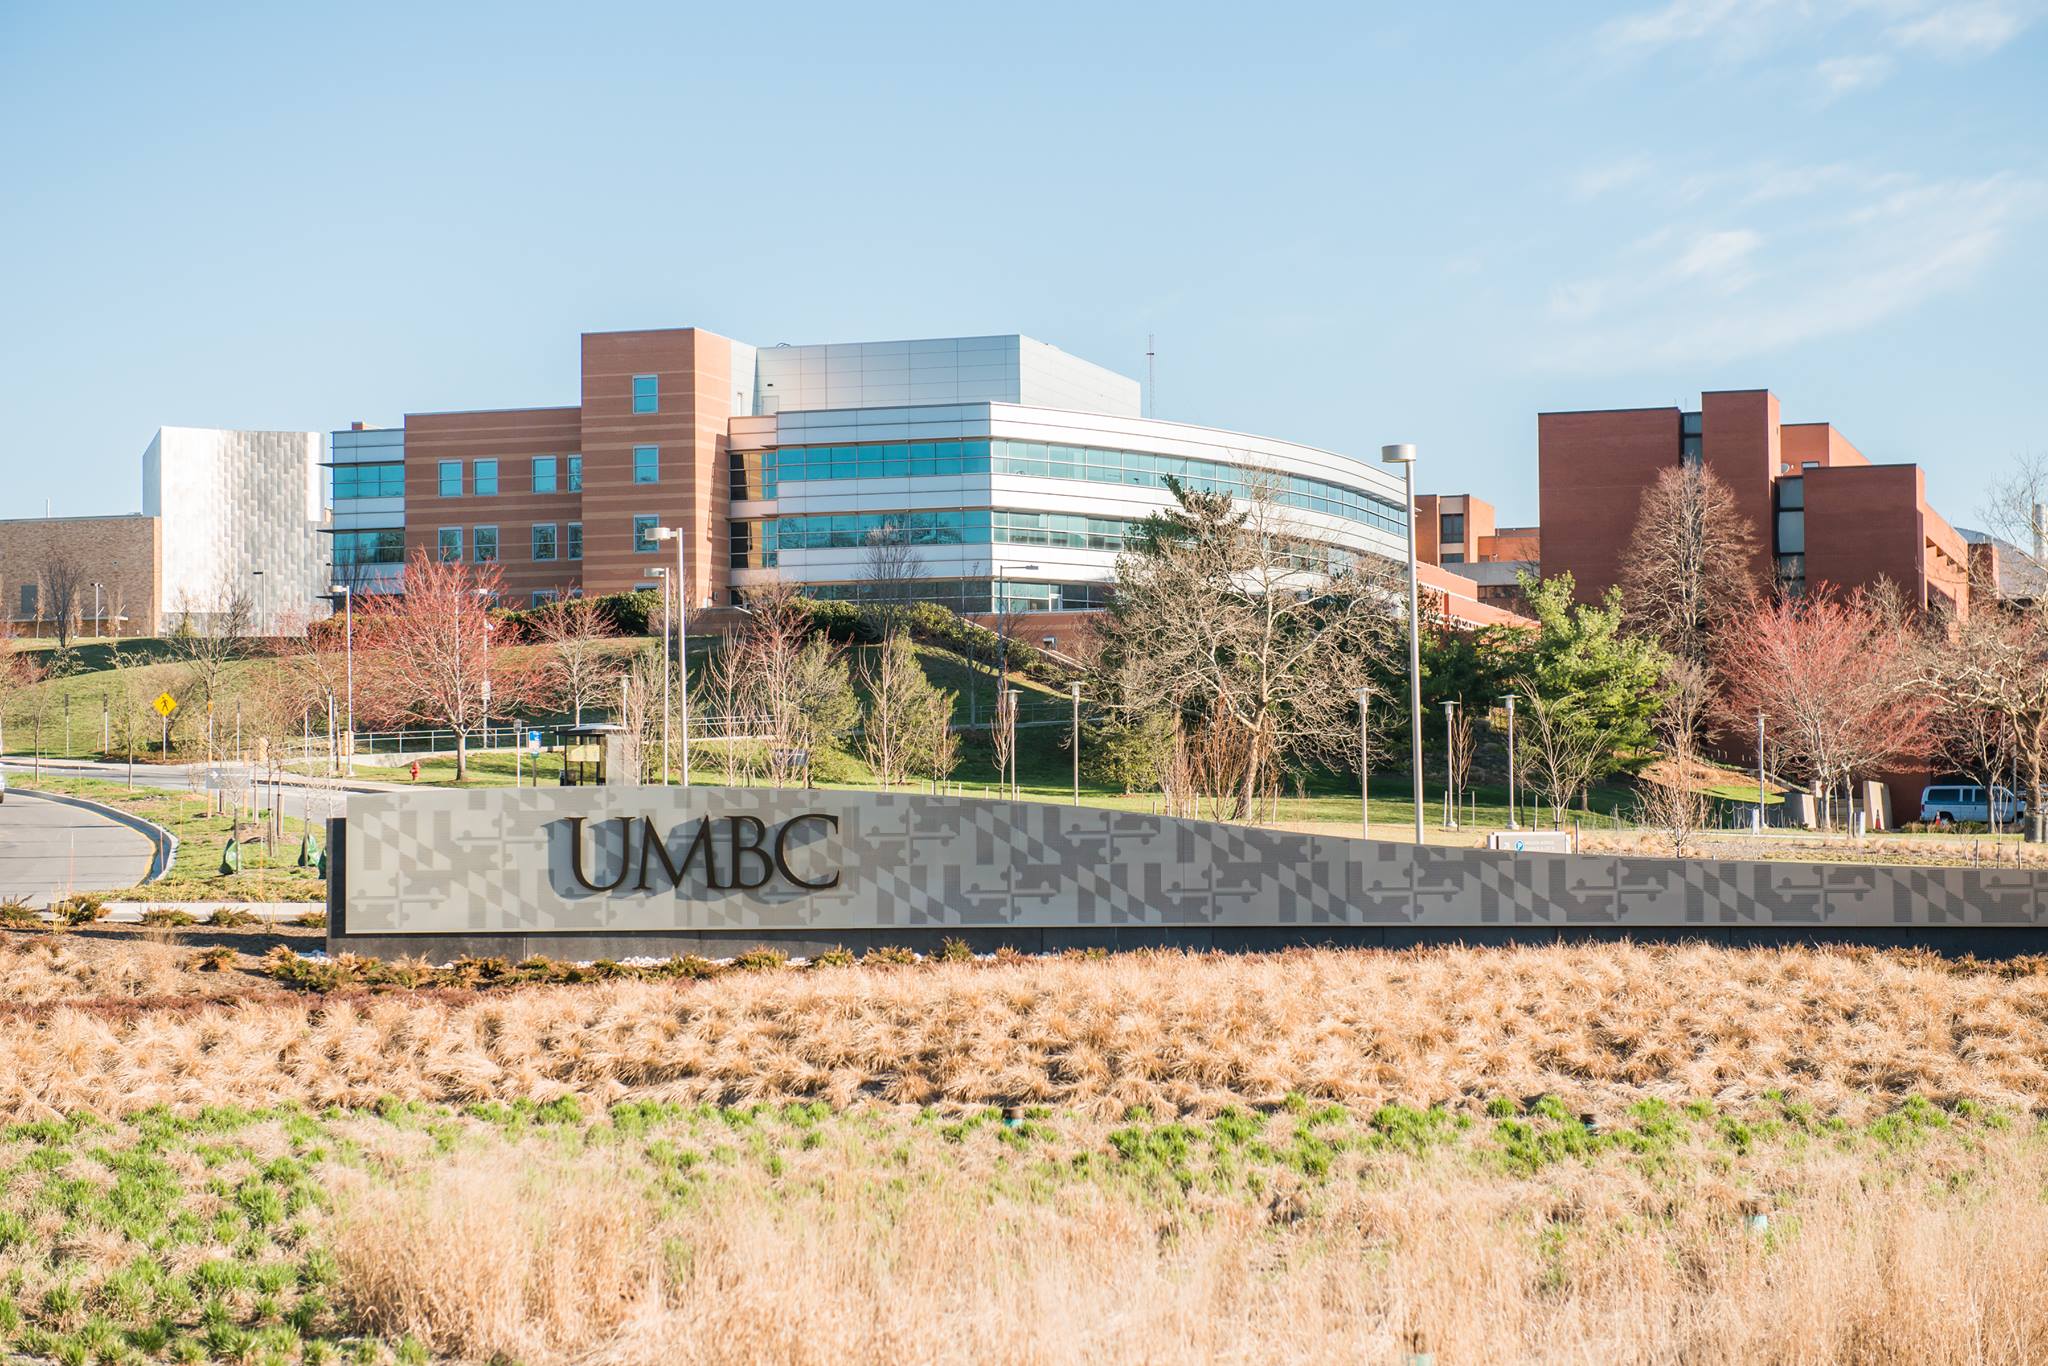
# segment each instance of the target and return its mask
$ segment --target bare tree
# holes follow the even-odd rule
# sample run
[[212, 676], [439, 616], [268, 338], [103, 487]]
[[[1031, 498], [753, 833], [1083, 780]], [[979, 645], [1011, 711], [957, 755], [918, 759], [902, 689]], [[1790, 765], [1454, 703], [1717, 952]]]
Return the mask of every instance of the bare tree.
[[955, 695], [938, 689], [929, 681], [906, 634], [899, 632], [886, 637], [872, 659], [863, 664], [860, 673], [867, 699], [862, 735], [863, 754], [885, 787], [892, 787], [914, 772], [931, 773], [941, 740], [951, 741], [950, 724]]
[[1956, 626], [1952, 639], [1937, 643], [1920, 681], [1930, 694], [1941, 698], [1941, 712], [1973, 710], [1983, 714], [1979, 725], [1995, 725], [2000, 743], [2008, 748], [2013, 768], [2025, 778], [2029, 840], [2048, 840], [2048, 602], [2003, 607], [1987, 605]]
[[2048, 454], [2021, 456], [2010, 473], [1994, 487], [1982, 514], [1988, 532], [2018, 552], [2024, 562], [2028, 584], [2027, 599], [2043, 597], [2042, 588], [2048, 586]]
[[1527, 699], [1521, 749], [1532, 784], [1552, 809], [1554, 827], [1561, 828], [1566, 810], [1574, 800], [1586, 792], [1605, 765], [1614, 743], [1612, 733], [1594, 719], [1588, 709], [1568, 697], [1545, 697], [1531, 680], [1517, 686]]
[[1665, 749], [1664, 763], [1650, 776], [1642, 798], [1645, 823], [1659, 830], [1671, 846], [1673, 857], [1684, 858], [1708, 820], [1709, 804], [1700, 782], [1708, 769], [1701, 755], [1714, 694], [1705, 665], [1676, 655], [1666, 668], [1664, 701], [1655, 722]]
[[959, 737], [953, 725], [957, 694], [932, 687], [906, 719], [906, 749], [910, 769], [928, 779], [937, 792], [957, 765], [960, 754]]
[[52, 622], [60, 651], [67, 649], [78, 629], [82, 600], [90, 596], [90, 580], [82, 561], [67, 549], [55, 548], [46, 553], [36, 567], [36, 602], [38, 619]]
[[670, 686], [674, 685], [673, 662], [664, 659], [658, 650], [640, 650], [633, 655], [622, 676], [620, 724], [625, 728], [624, 767], [640, 781], [658, 780], [660, 765], [655, 756], [662, 750], [664, 713], [661, 704], [664, 668], [670, 670]]
[[692, 693], [693, 724], [700, 728], [696, 734], [719, 740], [720, 761], [726, 785], [735, 785], [753, 773], [756, 747], [755, 733], [762, 723], [755, 688], [755, 674], [745, 637], [735, 634], [699, 665]]
[[1761, 713], [1789, 762], [1812, 783], [1817, 800], [1839, 792], [1852, 801], [1855, 776], [1872, 775], [1925, 753], [1933, 704], [1920, 676], [1921, 642], [1891, 595], [1855, 593], [1843, 598], [1824, 587], [1801, 598], [1757, 605], [1747, 617], [1725, 623], [1717, 640], [1716, 661], [1723, 683], [1722, 706], [1729, 719], [1740, 723]]
[[909, 611], [916, 603], [917, 585], [924, 573], [922, 557], [915, 551], [904, 528], [893, 522], [888, 522], [868, 533], [862, 554], [859, 593], [862, 612], [877, 639], [884, 642], [906, 628]]
[[812, 630], [800, 597], [788, 586], [774, 585], [748, 594], [746, 625], [741, 631], [750, 680], [770, 742], [766, 770], [772, 785], [783, 786], [808, 771], [820, 748], [843, 740], [857, 724], [859, 707], [843, 652]]
[[1451, 822], [1457, 823], [1473, 760], [1475, 745], [1474, 726], [1470, 707], [1460, 706], [1455, 711], [1450, 728], [1450, 741], [1447, 764], [1451, 805]]
[[456, 781], [466, 780], [468, 740], [485, 725], [487, 691], [499, 709], [531, 696], [531, 679], [509, 654], [489, 618], [489, 605], [499, 594], [501, 579], [496, 565], [470, 567], [417, 553], [407, 565], [404, 596], [366, 598], [357, 618], [357, 714], [391, 726], [418, 724], [450, 730], [455, 738]]
[[[1355, 693], [1392, 660], [1401, 630], [1391, 568], [1373, 556], [1351, 562], [1296, 530], [1262, 477], [1245, 500], [1173, 486], [1176, 506], [1144, 522], [1119, 559], [1117, 594], [1097, 626], [1104, 648], [1096, 689], [1120, 720], [1162, 710], [1177, 715], [1195, 753], [1242, 756], [1229, 765], [1232, 816], [1255, 819], [1261, 796], [1276, 790], [1282, 769], [1346, 761], [1355, 744]], [[1213, 765], [1200, 765], [1211, 782], [1224, 775]], [[1223, 749], [1197, 738], [1212, 732]]]
[[1626, 622], [1633, 630], [1651, 636], [1671, 655], [1704, 664], [1709, 661], [1713, 638], [1728, 622], [1742, 615], [1758, 587], [1754, 578], [1757, 538], [1726, 485], [1702, 464], [1688, 463], [1664, 471], [1642, 498], [1632, 538], [1623, 559], [1621, 581]]
[[[249, 655], [254, 617], [253, 601], [246, 589], [233, 579], [222, 579], [209, 606], [200, 606], [186, 590], [178, 598], [179, 625], [172, 638], [176, 655], [185, 665], [192, 687], [203, 706], [205, 717], [213, 717], [224, 699], [228, 677], [234, 666]], [[208, 761], [213, 760], [217, 731], [197, 717], [194, 723], [205, 727], [209, 738]]]
[[1005, 794], [1016, 796], [1011, 775], [1016, 751], [1016, 720], [1019, 697], [1015, 689], [1006, 685], [1000, 688], [996, 697], [996, 709], [991, 725], [991, 748], [1000, 787]]
[[581, 723], [583, 709], [614, 689], [623, 666], [613, 644], [616, 634], [605, 610], [596, 599], [573, 596], [558, 599], [538, 611], [535, 630], [546, 661], [543, 669], [544, 685], [557, 704], [569, 710], [576, 725]]

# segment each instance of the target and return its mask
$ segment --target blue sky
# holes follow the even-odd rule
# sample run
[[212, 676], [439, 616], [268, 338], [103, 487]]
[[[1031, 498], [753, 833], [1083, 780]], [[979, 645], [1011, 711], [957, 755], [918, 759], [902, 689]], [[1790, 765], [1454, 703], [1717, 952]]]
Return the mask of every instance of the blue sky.
[[1771, 386], [1790, 420], [1832, 420], [1873, 459], [1923, 462], [1936, 504], [1969, 524], [2004, 463], [2048, 448], [2048, 0], [1655, 0], [1623, 5], [750, 5], [48, 5], [0, 2], [0, 516], [134, 510], [141, 450], [158, 424], [324, 429], [429, 409], [574, 402], [579, 331], [696, 324], [759, 344], [1021, 331], [1138, 376], [1148, 333], [1158, 335], [1158, 414], [1365, 453], [1396, 439], [1421, 443], [1423, 488], [1491, 495], [1509, 521], [1535, 518], [1535, 414], [1542, 409], [1687, 403], [1702, 389]]

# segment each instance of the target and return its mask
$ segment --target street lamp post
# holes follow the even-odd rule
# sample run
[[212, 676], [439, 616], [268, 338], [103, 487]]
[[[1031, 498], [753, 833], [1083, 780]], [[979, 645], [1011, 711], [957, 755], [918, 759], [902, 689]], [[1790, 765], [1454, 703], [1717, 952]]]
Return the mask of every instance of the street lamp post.
[[259, 581], [252, 585], [252, 600], [251, 607], [254, 631], [259, 635], [265, 634], [263, 616], [263, 611], [260, 605], [263, 585], [260, 581], [263, 577], [265, 571], [259, 568], [251, 571], [251, 579]]
[[670, 609], [669, 605], [670, 575], [666, 566], [654, 566], [647, 570], [647, 575], [658, 579], [661, 583], [663, 628], [662, 645], [663, 672], [662, 677], [662, 743], [660, 764], [662, 785], [669, 785], [669, 757], [671, 744], [669, 675], [670, 669]]
[[1764, 824], [1766, 791], [1765, 768], [1765, 721], [1764, 714], [1760, 709], [1757, 715], [1757, 750], [1758, 804], [1755, 828], [1760, 834]]
[[1411, 755], [1415, 842], [1419, 846], [1425, 842], [1425, 828], [1422, 756], [1422, 713], [1420, 687], [1419, 594], [1415, 519], [1414, 470], [1417, 453], [1414, 444], [1402, 443], [1382, 447], [1382, 462], [1403, 466], [1409, 591], [1409, 647], [1411, 735]]
[[1507, 737], [1508, 763], [1509, 830], [1518, 830], [1516, 791], [1516, 781], [1517, 771], [1515, 759], [1515, 706], [1517, 694], [1511, 693], [1506, 695], [1508, 732]]
[[347, 730], [347, 743], [345, 747], [344, 772], [349, 776], [353, 776], [354, 719], [353, 706], [352, 609], [352, 585], [336, 584], [330, 586], [330, 593], [338, 593], [344, 597], [345, 625], [346, 720]]
[[1357, 699], [1360, 713], [1359, 732], [1359, 753], [1361, 780], [1361, 822], [1362, 838], [1370, 840], [1369, 785], [1369, 750], [1368, 731], [1370, 692], [1369, 688], [1362, 686], [1357, 689]]
[[[657, 527], [651, 532], [655, 541], [674, 540], [676, 545], [676, 564], [674, 569], [676, 646], [680, 684], [677, 698], [680, 733], [681, 784], [687, 788], [692, 783], [687, 658], [688, 645], [687, 628], [688, 595], [684, 529], [680, 527]], [[667, 674], [667, 663], [664, 659], [664, 681]], [[664, 753], [664, 778], [667, 757]]]
[[101, 609], [102, 583], [95, 580], [91, 585], [94, 591], [94, 622], [97, 639], [104, 636], [104, 620]]

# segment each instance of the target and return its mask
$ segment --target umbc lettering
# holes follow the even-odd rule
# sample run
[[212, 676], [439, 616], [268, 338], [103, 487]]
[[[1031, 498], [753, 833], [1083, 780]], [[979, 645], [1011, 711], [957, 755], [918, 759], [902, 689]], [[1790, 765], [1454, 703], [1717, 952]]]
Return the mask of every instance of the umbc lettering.
[[[589, 892], [614, 892], [626, 887], [637, 874], [632, 891], [654, 891], [664, 875], [671, 889], [677, 888], [700, 862], [705, 887], [714, 890], [757, 890], [778, 877], [803, 891], [827, 891], [840, 885], [839, 872], [814, 882], [798, 876], [788, 863], [788, 843], [793, 832], [804, 822], [817, 821], [836, 833], [840, 818], [823, 813], [807, 813], [788, 818], [768, 841], [768, 826], [754, 815], [703, 816], [678, 863], [668, 838], [661, 834], [651, 817], [618, 817], [602, 823], [618, 826], [620, 852], [617, 876], [607, 883], [594, 882], [586, 871], [584, 857], [586, 817], [569, 817], [570, 871], [576, 883]], [[726, 838], [721, 842], [713, 831], [722, 820]], [[720, 862], [720, 846], [724, 851], [723, 877]]]

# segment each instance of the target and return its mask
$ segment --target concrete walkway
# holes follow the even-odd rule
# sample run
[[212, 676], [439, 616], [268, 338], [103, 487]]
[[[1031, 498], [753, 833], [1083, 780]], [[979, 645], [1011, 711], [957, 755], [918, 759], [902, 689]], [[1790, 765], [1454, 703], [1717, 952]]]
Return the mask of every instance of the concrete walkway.
[[19, 897], [40, 908], [73, 892], [124, 889], [137, 885], [148, 875], [154, 851], [150, 840], [133, 829], [90, 810], [44, 799], [14, 788], [0, 802], [0, 901]]

